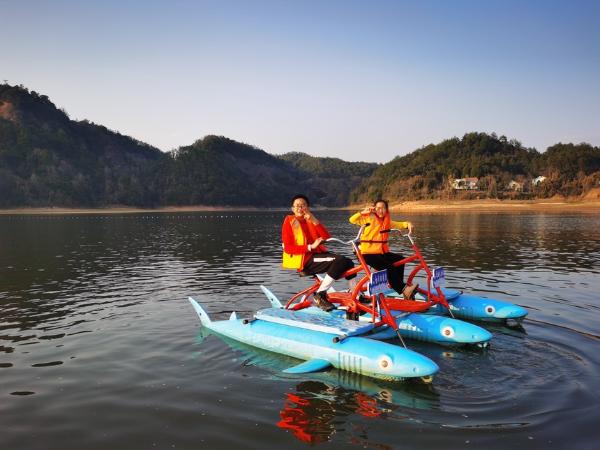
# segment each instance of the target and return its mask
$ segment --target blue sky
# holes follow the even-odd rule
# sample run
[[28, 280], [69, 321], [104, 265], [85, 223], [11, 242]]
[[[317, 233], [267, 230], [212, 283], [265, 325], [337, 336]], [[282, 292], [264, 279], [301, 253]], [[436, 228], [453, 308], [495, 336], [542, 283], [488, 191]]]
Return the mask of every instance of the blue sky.
[[353, 160], [385, 162], [423, 146], [472, 131], [495, 132], [542, 151], [556, 142], [586, 142], [600, 146], [600, 1], [186, 1], [55, 1], [0, 0], [0, 78], [47, 95], [75, 119], [88, 119], [166, 150], [189, 144], [208, 134], [218, 134], [257, 146], [274, 155], [294, 151]]

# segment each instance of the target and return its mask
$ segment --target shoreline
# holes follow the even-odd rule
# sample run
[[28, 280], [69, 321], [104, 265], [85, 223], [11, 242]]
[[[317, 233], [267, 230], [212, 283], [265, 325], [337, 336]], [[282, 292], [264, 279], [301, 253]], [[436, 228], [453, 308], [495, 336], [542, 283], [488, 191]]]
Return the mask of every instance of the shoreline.
[[57, 215], [78, 214], [82, 215], [93, 214], [125, 214], [148, 213], [210, 212], [229, 211], [252, 211], [275, 210], [282, 210], [283, 208], [236, 207], [216, 206], [207, 206], [197, 205], [199, 206], [147, 208], [125, 207], [119, 206], [92, 208], [77, 208], [55, 207], [33, 207], [4, 209], [0, 209], [0, 215]]
[[[398, 203], [390, 203], [390, 212], [426, 213], [435, 212], [524, 212], [530, 211], [559, 212], [600, 212], [600, 199], [579, 199], [573, 200], [552, 198], [554, 199], [526, 200], [457, 200], [453, 201], [431, 200], [409, 201]], [[237, 207], [196, 205], [198, 206], [147, 208], [123, 207], [117, 206], [102, 208], [69, 208], [57, 207], [0, 209], [0, 215], [63, 215], [74, 214], [78, 215], [97, 214], [126, 214], [149, 213], [221, 212], [236, 211], [288, 211], [285, 207], [277, 208]], [[361, 204], [335, 208], [323, 208], [315, 207], [314, 210], [360, 210], [365, 206]]]
[[462, 200], [450, 201], [434, 200], [412, 201], [390, 204], [390, 211], [395, 212], [409, 212], [413, 213], [424, 212], [449, 212], [453, 211], [460, 212], [551, 212], [567, 212], [571, 211], [584, 212], [600, 212], [600, 200], [592, 199], [581, 200], [557, 199], [521, 200], [500, 200], [486, 199], [484, 200]]

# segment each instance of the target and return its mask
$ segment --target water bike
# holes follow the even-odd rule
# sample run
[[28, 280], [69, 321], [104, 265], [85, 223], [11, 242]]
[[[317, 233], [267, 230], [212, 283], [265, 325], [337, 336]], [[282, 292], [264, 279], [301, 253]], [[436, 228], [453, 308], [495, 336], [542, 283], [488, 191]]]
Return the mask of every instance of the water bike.
[[[427, 295], [419, 300], [398, 298], [387, 294], [391, 293], [387, 279], [387, 271], [372, 272], [359, 249], [360, 239], [365, 226], [363, 225], [354, 239], [346, 241], [330, 237], [327, 242], [335, 242], [351, 246], [359, 262], [358, 266], [348, 270], [343, 276], [349, 278], [364, 273], [350, 292], [328, 292], [328, 300], [338, 307], [332, 312], [326, 313], [312, 306], [311, 295], [315, 293], [321, 283], [318, 275], [313, 275], [314, 281], [312, 285], [293, 296], [283, 305], [276, 296], [265, 287], [260, 286], [274, 308], [281, 308], [294, 311], [305, 310], [313, 314], [330, 314], [372, 324], [373, 328], [367, 336], [374, 339], [388, 339], [398, 336], [406, 348], [403, 337], [442, 344], [474, 344], [480, 347], [486, 347], [492, 336], [488, 331], [476, 325], [451, 318], [443, 317], [432, 314], [419, 314], [439, 305], [447, 310], [451, 309], [440, 287], [424, 289], [419, 288], [419, 293]], [[412, 284], [417, 273], [423, 270], [427, 278], [427, 287], [440, 282], [444, 271], [430, 270], [419, 249], [414, 245], [415, 254], [396, 263], [396, 265], [414, 261], [419, 261], [408, 278], [408, 284]]]
[[[331, 367], [372, 377], [392, 381], [417, 378], [430, 383], [433, 375], [440, 369], [436, 363], [424, 356], [407, 348], [365, 337], [375, 335], [381, 325], [389, 324], [397, 331], [398, 326], [388, 307], [384, 306], [387, 315], [383, 315], [378, 308], [379, 303], [377, 295], [373, 297], [371, 308], [363, 307], [372, 314], [372, 320], [366, 321], [349, 320], [344, 316], [325, 313], [314, 313], [308, 309], [310, 302], [302, 301], [303, 309], [290, 301], [285, 308], [273, 294], [263, 286], [263, 290], [271, 302], [272, 307], [259, 310], [249, 319], [239, 319], [234, 311], [228, 320], [212, 321], [200, 304], [194, 298], [188, 297], [201, 321], [202, 325], [215, 334], [258, 348], [294, 357], [305, 361], [283, 371], [296, 374], [320, 371]], [[348, 272], [355, 274], [362, 270], [370, 271], [362, 259], [363, 265], [353, 268]], [[354, 304], [348, 292], [345, 297], [348, 304]], [[351, 242], [359, 242], [362, 227], [357, 238]], [[360, 292], [360, 283], [354, 293]]]
[[[495, 299], [465, 294], [461, 291], [444, 288], [445, 280], [445, 273], [443, 268], [438, 268], [433, 271], [429, 270], [422, 256], [420, 251], [410, 233], [404, 235], [400, 229], [392, 229], [384, 231], [396, 232], [410, 241], [414, 254], [396, 263], [398, 265], [416, 261], [416, 265], [407, 278], [407, 284], [413, 284], [417, 275], [423, 269], [427, 275], [426, 285], [428, 290], [419, 288], [415, 300], [428, 304], [431, 298], [435, 299], [436, 295], [445, 300], [437, 302], [428, 309], [428, 313], [437, 314], [447, 314], [461, 319], [500, 323], [511, 325], [519, 324], [527, 315], [527, 310], [515, 304]], [[388, 290], [385, 294], [393, 298], [399, 298], [399, 294], [392, 290]], [[432, 295], [432, 286], [436, 293]]]

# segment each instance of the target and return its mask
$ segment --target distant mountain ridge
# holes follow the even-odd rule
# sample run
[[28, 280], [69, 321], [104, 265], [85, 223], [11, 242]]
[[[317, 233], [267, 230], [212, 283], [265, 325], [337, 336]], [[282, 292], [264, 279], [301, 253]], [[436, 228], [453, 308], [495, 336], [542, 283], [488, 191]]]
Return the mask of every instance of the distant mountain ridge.
[[383, 195], [392, 201], [466, 196], [451, 189], [451, 180], [464, 177], [478, 177], [477, 197], [501, 198], [507, 196], [507, 187], [516, 180], [526, 185], [536, 176], [543, 175], [548, 179], [537, 187], [510, 195], [545, 197], [556, 195], [581, 195], [600, 185], [600, 149], [587, 144], [556, 144], [541, 154], [534, 149], [524, 148], [518, 141], [483, 133], [471, 133], [426, 146], [382, 165], [368, 162], [348, 162], [336, 158], [316, 157], [296, 152], [275, 156], [255, 147], [220, 136], [207, 136], [189, 145], [167, 153], [137, 140], [88, 121], [73, 121], [45, 96], [20, 86], [0, 85], [0, 208], [53, 206], [74, 207], [97, 207], [117, 205], [148, 207], [194, 205], [277, 207], [288, 206], [291, 196], [300, 192], [307, 194], [315, 204], [326, 206], [345, 206], [350, 203], [370, 201]]
[[[315, 203], [327, 206], [342, 206], [347, 204], [350, 193], [358, 184], [363, 176], [368, 176], [377, 165], [366, 163], [350, 163], [339, 160], [345, 169], [340, 173], [316, 173], [302, 168], [301, 162], [309, 158], [318, 165], [319, 158], [309, 157], [291, 160], [269, 154], [255, 147], [218, 136], [207, 136], [192, 144], [167, 153], [132, 138], [87, 121], [73, 121], [46, 97], [23, 87], [4, 84], [0, 87], [0, 207], [41, 206], [92, 207], [115, 205], [126, 205], [152, 207], [168, 205], [271, 206], [287, 206], [294, 193], [305, 192]], [[353, 176], [353, 166], [358, 174]], [[326, 165], [330, 159], [324, 158]]]

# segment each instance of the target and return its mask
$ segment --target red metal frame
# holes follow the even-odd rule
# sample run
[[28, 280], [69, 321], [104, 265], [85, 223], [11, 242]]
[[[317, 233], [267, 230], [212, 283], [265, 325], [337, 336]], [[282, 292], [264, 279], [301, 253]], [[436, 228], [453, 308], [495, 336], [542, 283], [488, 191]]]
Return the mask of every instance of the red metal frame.
[[[425, 301], [420, 301], [390, 297], [386, 297], [382, 294], [371, 296], [371, 304], [363, 304], [358, 300], [360, 296], [367, 297], [365, 293], [371, 276], [371, 270], [364, 258], [356, 242], [351, 243], [360, 264], [344, 273], [343, 277], [347, 277], [364, 272], [364, 276], [358, 281], [351, 292], [336, 292], [328, 294], [329, 302], [345, 307], [349, 313], [370, 313], [375, 327], [387, 325], [397, 331], [397, 323], [391, 311], [410, 312], [421, 312], [426, 310], [438, 303], [448, 308], [448, 304], [444, 295], [438, 286], [433, 293], [430, 288], [433, 274], [415, 243], [411, 238], [411, 243], [414, 254], [394, 263], [394, 267], [417, 261], [417, 263], [408, 276], [406, 283], [411, 285], [415, 277], [423, 269], [427, 276], [427, 290], [419, 287], [418, 292], [427, 297]], [[318, 289], [320, 282], [317, 276], [312, 276], [314, 281], [312, 285], [291, 297], [286, 303], [285, 308], [295, 310], [303, 309], [312, 305], [312, 300], [308, 298]]]

